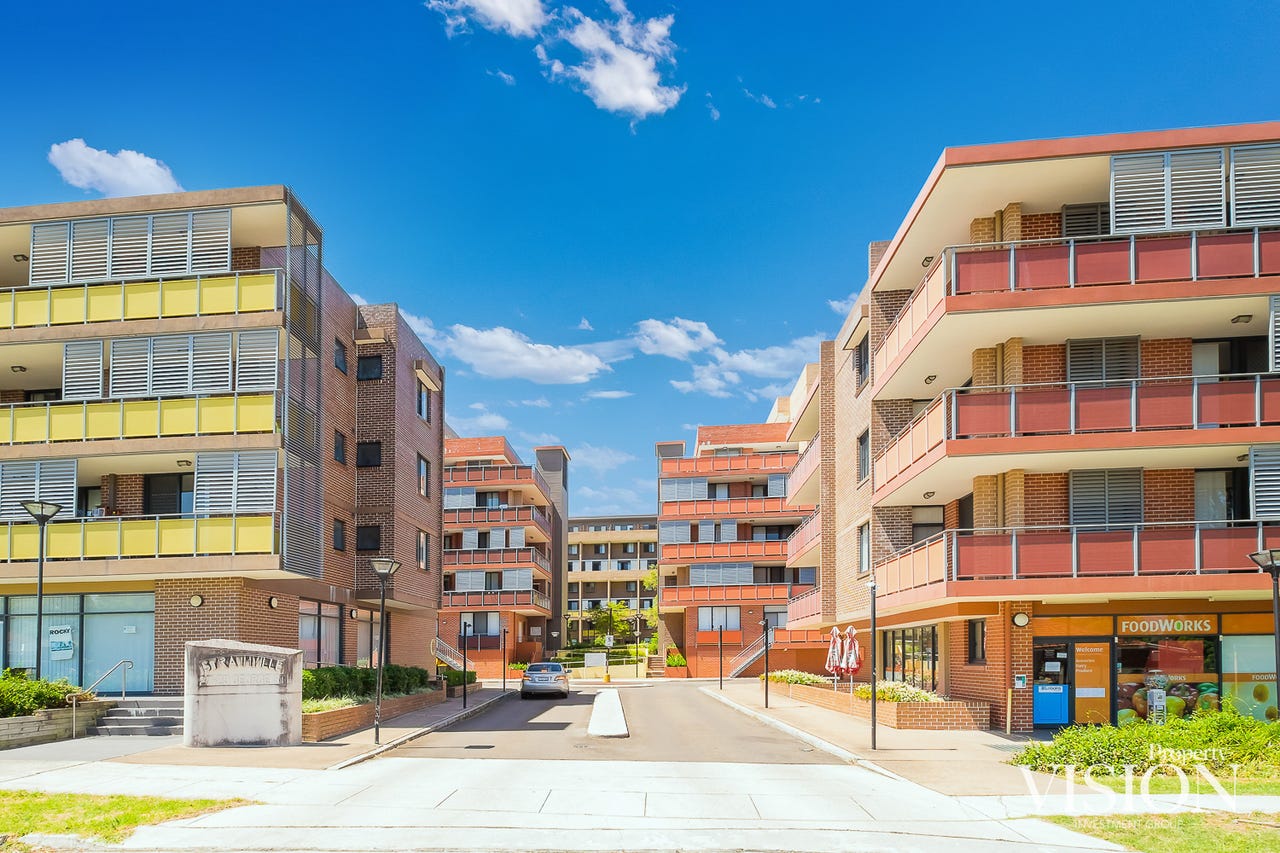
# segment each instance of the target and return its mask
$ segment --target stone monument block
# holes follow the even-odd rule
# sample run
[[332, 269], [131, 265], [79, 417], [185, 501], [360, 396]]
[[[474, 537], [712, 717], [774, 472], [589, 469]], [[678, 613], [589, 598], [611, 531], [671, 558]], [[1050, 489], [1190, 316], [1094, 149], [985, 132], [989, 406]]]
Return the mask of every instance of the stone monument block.
[[185, 695], [184, 744], [189, 747], [241, 746], [283, 746], [300, 744], [302, 739], [301, 701], [302, 651], [293, 649], [217, 639], [185, 643]]

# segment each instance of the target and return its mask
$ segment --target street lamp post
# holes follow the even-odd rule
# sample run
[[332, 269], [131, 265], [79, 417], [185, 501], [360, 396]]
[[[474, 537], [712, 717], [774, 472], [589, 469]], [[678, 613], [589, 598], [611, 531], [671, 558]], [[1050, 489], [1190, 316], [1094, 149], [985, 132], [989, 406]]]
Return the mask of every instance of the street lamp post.
[[44, 501], [32, 500], [23, 502], [23, 507], [37, 523], [39, 528], [39, 536], [37, 570], [36, 614], [35, 679], [39, 680], [42, 676], [42, 648], [45, 641], [43, 635], [43, 581], [45, 554], [46, 524], [63, 508], [58, 504]]
[[1250, 559], [1271, 577], [1273, 597], [1273, 632], [1275, 640], [1275, 662], [1272, 669], [1280, 674], [1280, 549], [1271, 549], [1250, 554]]
[[378, 579], [380, 587], [380, 617], [378, 659], [376, 682], [375, 709], [374, 723], [375, 745], [380, 745], [381, 704], [383, 689], [383, 677], [387, 645], [386, 628], [386, 590], [388, 582], [400, 566], [399, 562], [389, 558], [379, 557], [370, 560], [370, 566]]
[[769, 623], [767, 618], [760, 620], [764, 630], [764, 658], [765, 662], [764, 681], [764, 705], [767, 710], [769, 707], [769, 674], [770, 668], [769, 659], [770, 637], [771, 633]]
[[502, 654], [503, 665], [502, 668], [502, 690], [505, 694], [506, 689], [507, 667], [507, 640], [508, 628], [504, 626], [501, 632]]
[[723, 691], [723, 637], [724, 627], [721, 623], [718, 627], [718, 647], [719, 669], [719, 689]]
[[640, 649], [641, 621], [642, 617], [638, 612], [635, 618], [636, 625], [634, 641], [635, 671], [636, 678], [640, 678]]
[[870, 659], [871, 705], [870, 711], [871, 727], [871, 749], [875, 751], [877, 740], [877, 686], [876, 657], [877, 623], [876, 598], [877, 584], [873, 577], [868, 583], [868, 588], [870, 592], [870, 648], [869, 653]]
[[461, 686], [462, 690], [463, 708], [466, 709], [467, 705], [467, 681], [466, 677], [467, 671], [467, 644], [468, 632], [471, 627], [471, 623], [463, 622], [461, 626], [462, 632], [462, 640], [461, 645], [462, 649], [463, 661], [462, 682]]

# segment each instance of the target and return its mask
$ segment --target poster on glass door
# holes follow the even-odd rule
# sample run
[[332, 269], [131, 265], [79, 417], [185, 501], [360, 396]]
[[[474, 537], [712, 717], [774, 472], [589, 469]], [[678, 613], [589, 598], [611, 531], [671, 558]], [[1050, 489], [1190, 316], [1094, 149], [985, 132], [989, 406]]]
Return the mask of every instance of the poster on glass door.
[[1223, 703], [1230, 701], [1237, 712], [1260, 720], [1271, 721], [1277, 719], [1277, 685], [1275, 659], [1274, 637], [1268, 636], [1227, 636], [1222, 639], [1223, 659]]
[[71, 625], [62, 625], [58, 626], [48, 626], [47, 633], [50, 660], [55, 661], [69, 660], [74, 656], [74, 649], [73, 630]]

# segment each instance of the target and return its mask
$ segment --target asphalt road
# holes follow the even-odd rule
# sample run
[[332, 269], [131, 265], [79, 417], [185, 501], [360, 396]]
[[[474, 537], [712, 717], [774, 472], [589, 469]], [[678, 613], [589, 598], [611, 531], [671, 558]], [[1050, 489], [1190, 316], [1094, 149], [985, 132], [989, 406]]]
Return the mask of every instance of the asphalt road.
[[840, 760], [740, 713], [701, 693], [696, 682], [657, 681], [611, 685], [618, 690], [630, 733], [629, 738], [594, 738], [586, 733], [594, 698], [601, 686], [575, 688], [567, 700], [547, 698], [508, 699], [488, 711], [445, 730], [422, 737], [386, 754], [390, 757], [600, 760], [674, 762], [723, 762], [769, 764], [840, 764]]

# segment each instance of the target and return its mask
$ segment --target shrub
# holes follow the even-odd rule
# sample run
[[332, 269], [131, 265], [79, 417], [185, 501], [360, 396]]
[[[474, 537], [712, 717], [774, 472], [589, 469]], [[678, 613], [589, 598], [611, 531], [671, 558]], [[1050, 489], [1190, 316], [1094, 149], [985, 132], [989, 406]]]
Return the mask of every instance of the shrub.
[[[460, 686], [463, 682], [464, 674], [460, 671], [455, 670], [451, 668], [446, 668], [441, 671], [444, 676], [449, 687], [455, 687]], [[465, 674], [465, 683], [470, 684], [475, 683], [477, 679], [475, 671], [467, 670]]]
[[[778, 670], [768, 673], [770, 681], [789, 684], [812, 685], [825, 685], [829, 683], [824, 677], [806, 672], [794, 670]], [[759, 679], [764, 680], [763, 673]]]
[[38, 680], [29, 679], [25, 670], [6, 669], [0, 677], [0, 717], [29, 716], [39, 710], [64, 707], [68, 704], [68, 697], [81, 692], [78, 688], [64, 679], [56, 681]]
[[[342, 697], [371, 697], [376, 691], [377, 668], [363, 668], [339, 666], [329, 666], [304, 671], [302, 679], [303, 700]], [[430, 684], [430, 673], [426, 669], [389, 664], [384, 667], [383, 695], [407, 694], [420, 690]]]
[[526, 662], [508, 662], [508, 669], [512, 670], [516, 670], [523, 671], [527, 670], [529, 664]]
[[[876, 700], [896, 703], [907, 702], [940, 702], [944, 700], [936, 694], [902, 682], [878, 682], [876, 692]], [[871, 688], [868, 683], [855, 684], [853, 689], [854, 695], [862, 699], [871, 700]]]
[[650, 637], [647, 642], [647, 650], [649, 655], [656, 655], [658, 650], [658, 639], [656, 635]]
[[683, 655], [676, 650], [669, 651], [666, 658], [666, 666], [671, 667], [687, 667], [687, 662]]

